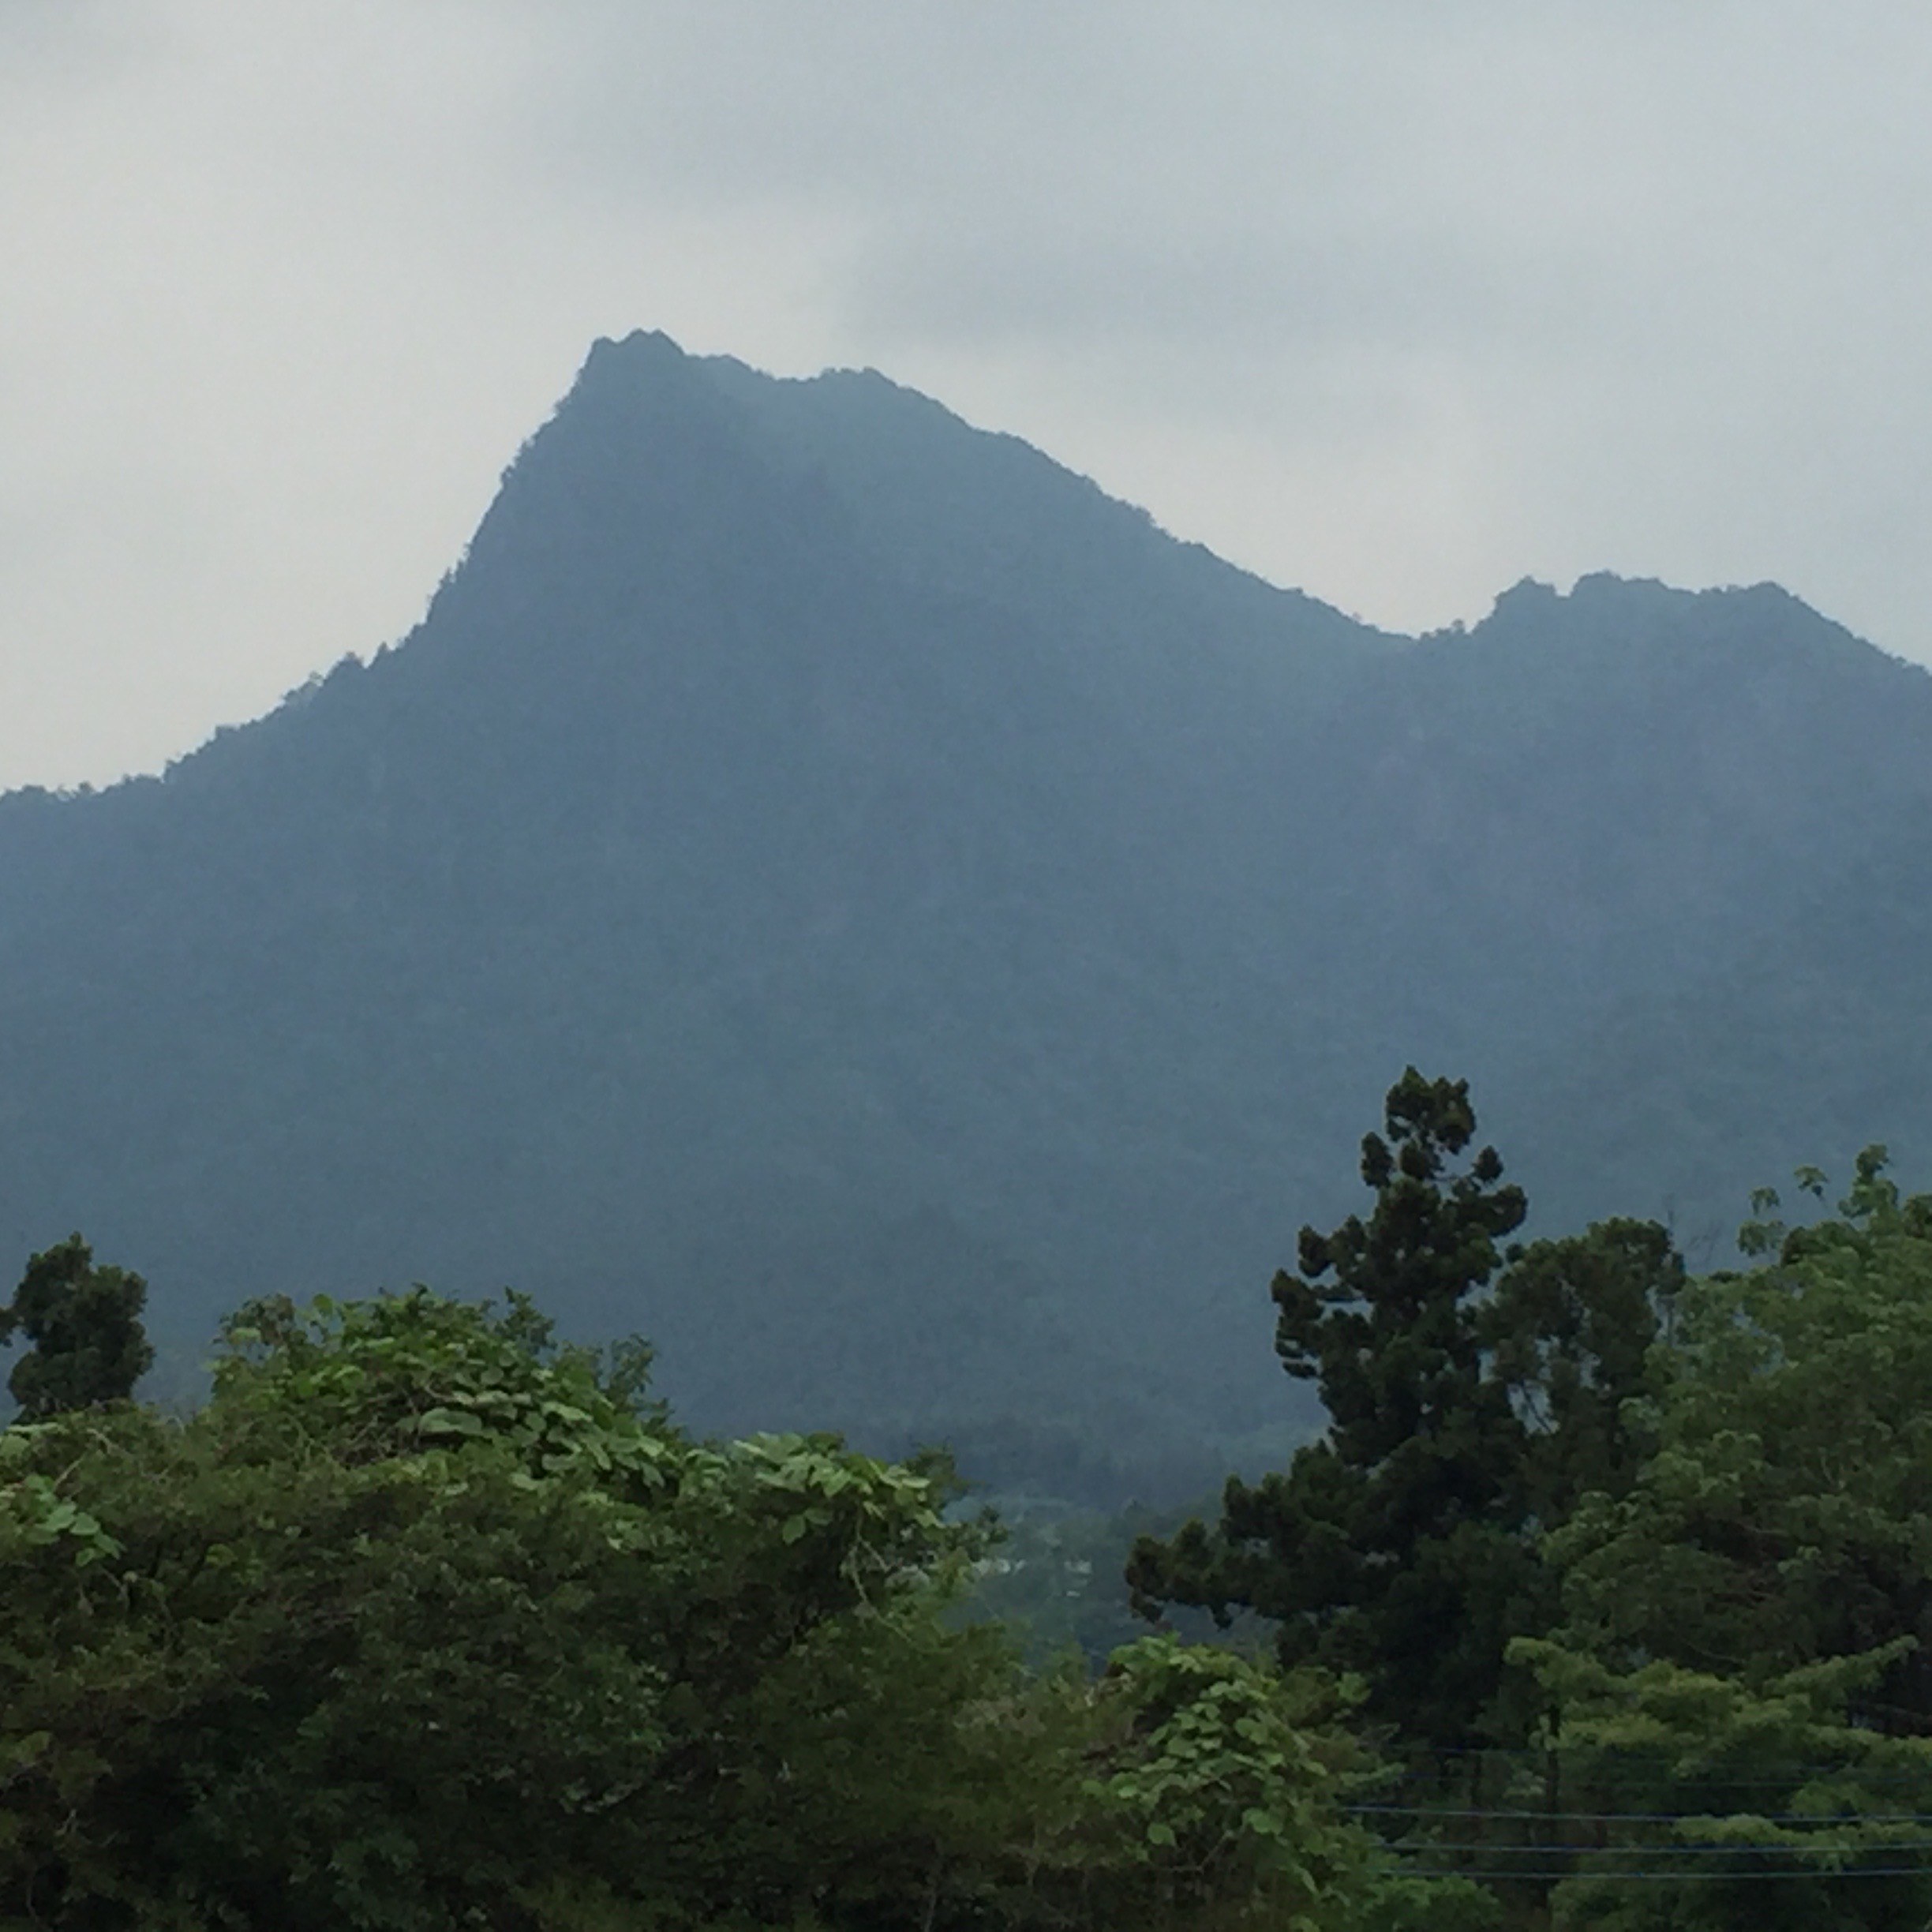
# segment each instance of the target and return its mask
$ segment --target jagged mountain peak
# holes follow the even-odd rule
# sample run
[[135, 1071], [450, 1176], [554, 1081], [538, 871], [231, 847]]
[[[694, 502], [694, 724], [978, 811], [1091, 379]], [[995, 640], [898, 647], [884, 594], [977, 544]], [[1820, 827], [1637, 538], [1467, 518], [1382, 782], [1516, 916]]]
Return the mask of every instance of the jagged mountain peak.
[[[1699, 1188], [1742, 1193], [1784, 1162], [1828, 1157], [1778, 1101], [1803, 1035], [1844, 1002], [1846, 949], [1812, 946], [1801, 988], [1751, 971], [1883, 848], [1882, 878], [1909, 878], [1932, 792], [1932, 686], [1771, 587], [1695, 594], [1608, 577], [1513, 590], [1467, 632], [1397, 640], [1221, 563], [1040, 454], [868, 372], [784, 380], [642, 334], [598, 345], [552, 418], [533, 436], [417, 631], [152, 780], [87, 799], [0, 799], [0, 1222], [39, 1245], [77, 1226], [154, 1282], [156, 1324], [184, 1350], [241, 1295], [429, 1280], [462, 1291], [530, 1287], [586, 1333], [642, 1328], [661, 1342], [666, 1387], [706, 1426], [849, 1425], [874, 1441], [952, 1433], [1123, 1486], [1204, 1481], [1233, 1436], [1294, 1411], [1269, 1354], [1267, 1282], [1298, 1227], [1353, 1207], [1354, 1146], [1403, 1063], [1470, 1076], [1492, 1133], [1545, 1215], [1657, 1211], [1670, 1188], [1671, 1108], [1696, 1118]], [[1870, 1137], [1932, 1146], [1921, 1081], [1899, 1076], [1931, 1029], [1908, 1013], [1871, 1054]], [[1702, 987], [1728, 1016], [1720, 1084], [1685, 1061]], [[1912, 945], [1874, 887], [1859, 949], [1899, 964]], [[1762, 1060], [1735, 1050], [1766, 1000]]]

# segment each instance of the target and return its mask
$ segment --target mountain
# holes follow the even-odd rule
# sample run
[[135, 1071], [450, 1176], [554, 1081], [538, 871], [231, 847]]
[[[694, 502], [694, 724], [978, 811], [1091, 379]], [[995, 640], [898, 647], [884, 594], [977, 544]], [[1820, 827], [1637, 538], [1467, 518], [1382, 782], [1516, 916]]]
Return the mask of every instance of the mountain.
[[702, 1427], [842, 1426], [884, 1447], [945, 1435], [990, 1480], [1091, 1496], [1182, 1490], [1308, 1422], [1307, 1400], [1272, 1365], [1267, 1282], [1300, 1225], [1354, 1205], [1354, 1147], [1405, 1061], [1470, 1076], [1485, 1124], [1551, 1226], [1612, 1211], [1735, 1219], [1750, 1185], [1876, 1137], [1931, 1151], [1917, 878], [1932, 848], [1932, 683], [1771, 587], [1694, 594], [1606, 578], [1512, 590], [1472, 630], [1398, 639], [1232, 568], [1032, 451], [868, 373], [784, 383], [645, 334], [598, 345], [406, 641], [334, 672], [152, 778], [91, 794], [0, 797], [0, 1226], [24, 1250], [77, 1226], [153, 1282], [155, 1325], [180, 1357], [242, 1295], [430, 1282], [465, 1292], [527, 1287], [585, 1335], [642, 1328], [660, 1343], [662, 1387]]

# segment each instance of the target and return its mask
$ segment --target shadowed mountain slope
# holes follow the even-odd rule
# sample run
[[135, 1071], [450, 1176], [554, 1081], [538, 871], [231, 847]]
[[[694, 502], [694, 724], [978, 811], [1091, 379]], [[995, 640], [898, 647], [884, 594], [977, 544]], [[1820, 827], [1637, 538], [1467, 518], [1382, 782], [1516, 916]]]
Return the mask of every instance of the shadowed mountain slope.
[[[1245, 1432], [1305, 1413], [1271, 1364], [1266, 1283], [1299, 1225], [1351, 1205], [1353, 1147], [1404, 1061], [1472, 1075], [1486, 1126], [1551, 1213], [1732, 1213], [1766, 1166], [1841, 1158], [1819, 1126], [1930, 1148], [1926, 1082], [1897, 1080], [1898, 1044], [1840, 1024], [1858, 1003], [1917, 1000], [1911, 895], [1932, 804], [1932, 683], [1771, 589], [1697, 594], [1593, 578], [1567, 597], [1525, 584], [1473, 631], [1398, 641], [1230, 568], [1030, 451], [868, 373], [783, 383], [642, 335], [598, 346], [410, 638], [365, 666], [352, 662], [152, 779], [80, 796], [0, 798], [0, 1231], [38, 1245], [76, 1226], [153, 1280], [157, 1326], [183, 1346], [242, 1294], [429, 1280], [460, 1290], [527, 1286], [587, 1333], [640, 1327], [661, 1342], [664, 1386], [703, 1425], [844, 1425], [877, 1443], [950, 1433], [989, 1475], [1096, 1494], [1201, 1481]], [[1820, 1119], [1806, 1054], [1829, 1035], [1837, 1110]]]

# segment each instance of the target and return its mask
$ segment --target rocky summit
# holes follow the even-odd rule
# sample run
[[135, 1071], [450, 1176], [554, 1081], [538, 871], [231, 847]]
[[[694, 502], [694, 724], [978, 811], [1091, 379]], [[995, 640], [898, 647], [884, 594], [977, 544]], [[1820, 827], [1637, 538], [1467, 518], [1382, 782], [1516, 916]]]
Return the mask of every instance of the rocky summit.
[[102, 1253], [145, 1272], [170, 1374], [188, 1375], [219, 1311], [264, 1292], [530, 1289], [586, 1337], [639, 1330], [657, 1342], [661, 1385], [700, 1427], [835, 1425], [880, 1448], [946, 1439], [987, 1481], [1091, 1500], [1187, 1492], [1308, 1425], [1309, 1401], [1274, 1365], [1267, 1286], [1299, 1228], [1356, 1204], [1355, 1146], [1406, 1063], [1470, 1078], [1483, 1126], [1549, 1231], [1614, 1212], [1669, 1218], [1694, 1261], [1720, 1259], [1753, 1186], [1884, 1140], [1919, 1185], [1931, 1155], [1932, 683], [1770, 586], [1693, 593], [1608, 577], [1508, 590], [1474, 628], [1398, 638], [1232, 568], [1013, 438], [987, 434], [871, 372], [784, 382], [641, 335], [598, 344], [407, 639], [335, 670], [153, 777], [95, 792], [0, 797], [0, 1225], [24, 1253], [82, 1226]]

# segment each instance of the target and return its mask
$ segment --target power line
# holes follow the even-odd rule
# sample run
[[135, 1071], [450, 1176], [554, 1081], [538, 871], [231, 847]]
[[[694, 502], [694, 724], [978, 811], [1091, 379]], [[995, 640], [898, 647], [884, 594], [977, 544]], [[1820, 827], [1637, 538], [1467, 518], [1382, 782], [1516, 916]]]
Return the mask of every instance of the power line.
[[[1600, 1812], [1498, 1808], [1492, 1809], [1450, 1809], [1425, 1806], [1360, 1804], [1340, 1807], [1347, 1814], [1365, 1817], [1411, 1817], [1485, 1822], [1573, 1822], [1597, 1823], [1674, 1823], [1720, 1815], [1709, 1810], [1672, 1812]], [[1844, 1825], [1857, 1821], [1850, 1814], [1752, 1813], [1766, 1823]], [[1881, 1814], [1878, 1822], [1894, 1825], [1932, 1823], [1932, 1813], [1888, 1813]]]
[[[1787, 1842], [1768, 1844], [1732, 1844], [1713, 1840], [1698, 1844], [1608, 1846], [1589, 1844], [1530, 1844], [1520, 1848], [1523, 1855], [1570, 1855], [1585, 1856], [1663, 1858], [1716, 1858], [1745, 1855], [1825, 1858], [1918, 1852], [1932, 1853], [1932, 1838], [1900, 1841], [1865, 1841], [1843, 1846], [1799, 1844]], [[1439, 1840], [1421, 1840], [1416, 1850], [1432, 1855], [1464, 1851], [1506, 1855], [1513, 1848], [1477, 1841], [1464, 1845]]]
[[[1411, 1764], [1425, 1759], [1521, 1760], [1542, 1765], [1552, 1758], [1581, 1752], [1604, 1754], [1619, 1761], [1677, 1761], [1683, 1753], [1664, 1747], [1646, 1747], [1621, 1744], [1566, 1743], [1540, 1747], [1421, 1746], [1405, 1754]], [[1932, 1754], [1932, 1732], [1894, 1735], [1874, 1732], [1866, 1733], [1874, 1743], [1918, 1747]], [[1842, 1773], [1848, 1767], [1840, 1761], [1802, 1762], [1792, 1767], [1794, 1774]], [[1928, 1754], [1928, 1769], [1932, 1769], [1932, 1754]]]
[[1543, 1870], [1403, 1866], [1383, 1868], [1383, 1876], [1428, 1878], [1459, 1878], [1485, 1881], [1548, 1882], [1570, 1880], [1608, 1882], [1720, 1883], [1784, 1881], [1833, 1881], [1846, 1879], [1929, 1876], [1924, 1866], [1872, 1866], [1822, 1870], [1799, 1867], [1784, 1870], [1750, 1870], [1722, 1872], [1691, 1870], [1675, 1872], [1560, 1870]]

